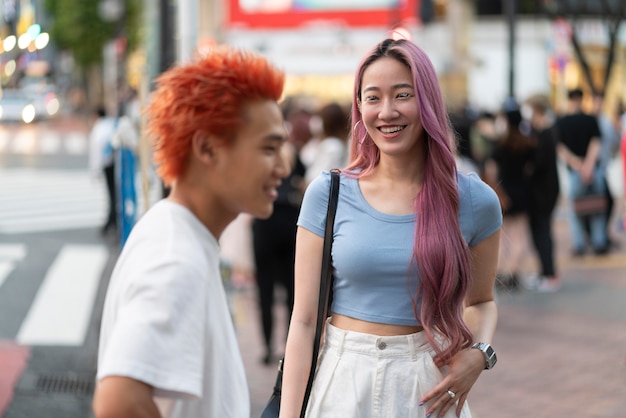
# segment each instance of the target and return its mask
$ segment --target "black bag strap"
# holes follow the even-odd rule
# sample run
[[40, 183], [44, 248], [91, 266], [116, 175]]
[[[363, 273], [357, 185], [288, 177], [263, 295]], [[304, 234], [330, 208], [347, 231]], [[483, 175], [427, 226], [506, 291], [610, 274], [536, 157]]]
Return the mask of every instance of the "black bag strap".
[[331, 250], [332, 248], [334, 223], [338, 199], [340, 179], [340, 170], [331, 170], [331, 179], [327, 215], [326, 219], [321, 272], [317, 319], [312, 358], [311, 367], [303, 401], [300, 417], [304, 418], [311, 391], [316, 369], [321, 337], [328, 314], [328, 306], [330, 291], [332, 284]]

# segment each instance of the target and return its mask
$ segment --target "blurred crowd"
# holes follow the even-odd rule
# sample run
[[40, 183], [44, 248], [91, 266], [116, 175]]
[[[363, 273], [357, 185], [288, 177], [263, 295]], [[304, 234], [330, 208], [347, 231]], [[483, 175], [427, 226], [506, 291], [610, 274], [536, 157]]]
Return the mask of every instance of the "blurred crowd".
[[[555, 256], [555, 247], [552, 230], [555, 209], [560, 205], [567, 213], [572, 256], [601, 256], [610, 252], [617, 244], [612, 235], [624, 230], [626, 209], [623, 203], [624, 185], [620, 144], [626, 144], [626, 112], [619, 108], [609, 112], [600, 94], [587, 99], [579, 89], [570, 90], [568, 110], [556, 111], [546, 95], [534, 95], [523, 100], [508, 98], [496, 112], [484, 111], [467, 104], [449, 111], [450, 120], [458, 139], [458, 170], [464, 172], [475, 172], [498, 193], [504, 216], [497, 284], [508, 289], [522, 287], [540, 292], [555, 292], [561, 287], [561, 281]], [[272, 218], [260, 221], [243, 214], [227, 228], [221, 240], [222, 257], [231, 267], [235, 285], [254, 284], [257, 290], [265, 355], [261, 359], [266, 365], [276, 359], [276, 335], [285, 335], [293, 302], [293, 271], [296, 225], [300, 202], [307, 184], [324, 170], [343, 167], [347, 164], [350, 135], [348, 103], [331, 102], [322, 104], [308, 97], [289, 97], [281, 103], [289, 134], [288, 151], [292, 174], [283, 181]], [[274, 307], [278, 302], [286, 311], [287, 324], [280, 324], [284, 331], [276, 332]], [[530, 258], [538, 261], [532, 265], [526, 262]]]
[[[289, 97], [282, 102], [282, 110], [289, 137], [284, 152], [288, 153], [287, 159], [291, 162], [291, 174], [281, 183], [272, 216], [266, 220], [255, 219], [243, 214], [228, 227], [221, 238], [221, 250], [223, 259], [230, 265], [235, 285], [254, 282], [257, 288], [262, 332], [265, 351], [262, 362], [269, 365], [277, 356], [274, 345], [276, 335], [285, 336], [293, 304], [293, 292], [296, 226], [301, 201], [307, 185], [322, 171], [346, 166], [348, 161], [349, 121], [349, 105], [335, 101], [323, 104], [306, 97]], [[276, 297], [280, 298], [280, 303], [287, 311], [287, 320], [281, 333], [275, 333], [274, 305]]]
[[[620, 143], [626, 144], [626, 114], [620, 106], [610, 111], [601, 93], [587, 99], [579, 88], [568, 91], [567, 109], [559, 111], [553, 108], [547, 96], [536, 94], [521, 101], [508, 97], [496, 113], [480, 111], [468, 106], [451, 111], [451, 120], [459, 136], [459, 170], [477, 171], [485, 181], [492, 186], [499, 196], [504, 217], [499, 266], [498, 283], [509, 288], [521, 286], [542, 292], [558, 291], [561, 283], [554, 257], [554, 241], [552, 235], [553, 212], [561, 202], [568, 221], [572, 256], [578, 257], [587, 254], [599, 256], [609, 253], [617, 244], [612, 235], [623, 230], [626, 213], [623, 202], [624, 184]], [[537, 259], [539, 269], [533, 272], [526, 261], [529, 255]]]

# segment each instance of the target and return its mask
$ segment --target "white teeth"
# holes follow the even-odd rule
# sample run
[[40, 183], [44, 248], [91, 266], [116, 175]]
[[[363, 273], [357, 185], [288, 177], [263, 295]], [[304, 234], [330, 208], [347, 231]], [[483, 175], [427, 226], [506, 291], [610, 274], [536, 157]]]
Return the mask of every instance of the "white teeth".
[[383, 133], [387, 133], [388, 134], [397, 132], [405, 128], [402, 126], [396, 126], [394, 127], [381, 127], [380, 129]]

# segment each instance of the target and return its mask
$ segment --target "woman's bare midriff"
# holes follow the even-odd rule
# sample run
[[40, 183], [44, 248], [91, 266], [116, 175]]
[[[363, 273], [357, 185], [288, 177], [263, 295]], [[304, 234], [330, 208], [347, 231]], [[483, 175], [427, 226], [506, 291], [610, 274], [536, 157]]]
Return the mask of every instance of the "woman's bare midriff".
[[416, 333], [422, 331], [424, 327], [418, 326], [408, 326], [377, 323], [361, 320], [334, 313], [331, 315], [330, 323], [334, 326], [344, 330], [357, 332], [380, 336], [385, 336], [406, 335]]

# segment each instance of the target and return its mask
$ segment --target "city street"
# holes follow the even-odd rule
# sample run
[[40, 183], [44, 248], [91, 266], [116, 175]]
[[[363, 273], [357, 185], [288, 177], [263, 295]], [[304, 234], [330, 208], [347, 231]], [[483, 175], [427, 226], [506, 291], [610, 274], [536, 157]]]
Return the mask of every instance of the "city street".
[[[106, 211], [103, 185], [88, 173], [86, 149], [87, 123], [73, 122], [0, 130], [0, 418], [91, 418], [90, 406], [95, 374], [98, 332], [103, 299], [110, 272], [117, 256], [117, 242], [114, 236], [102, 237], [98, 231]], [[494, 344], [499, 360], [496, 369], [483, 373], [469, 399], [475, 418], [505, 418], [534, 417], [616, 418], [625, 416], [626, 401], [626, 233], [613, 231], [620, 247], [606, 256], [571, 258], [563, 208], [559, 207], [555, 219], [559, 268], [564, 286], [555, 294], [539, 294], [524, 290], [498, 290], [499, 322]], [[262, 366], [261, 332], [257, 314], [255, 288], [251, 280], [235, 276], [231, 303], [252, 394], [252, 417], [258, 417], [272, 391], [277, 365]], [[284, 310], [277, 305], [276, 357], [281, 356], [284, 340]], [[529, 255], [529, 268], [535, 259]]]
[[79, 118], [71, 118], [26, 125], [4, 125], [0, 128], [0, 304], [0, 417], [89, 417], [95, 371], [99, 313], [106, 282], [100, 279], [109, 273], [117, 253], [117, 241], [114, 236], [100, 237], [99, 229], [106, 213], [106, 196], [103, 180], [88, 172], [87, 161], [89, 121]]

